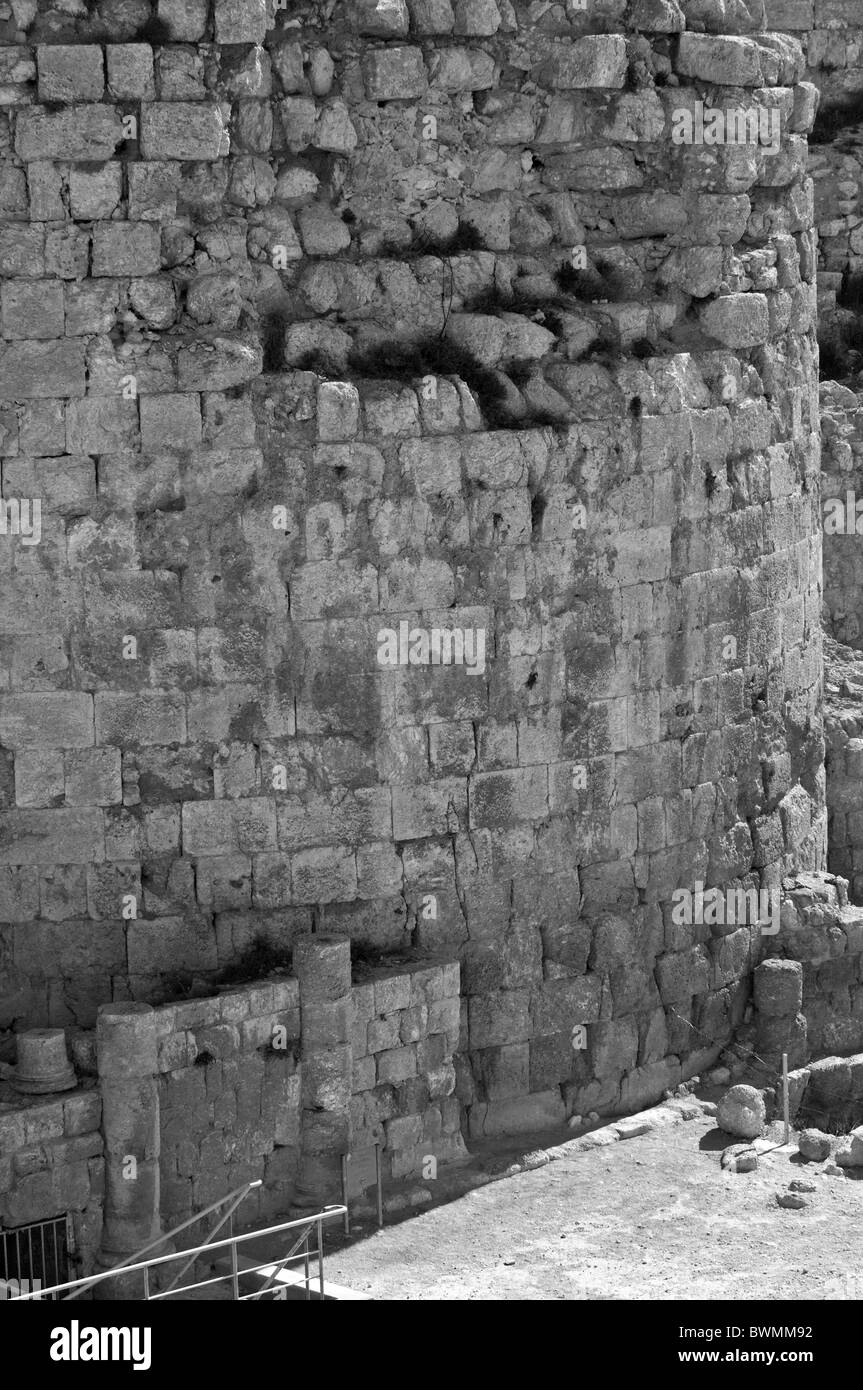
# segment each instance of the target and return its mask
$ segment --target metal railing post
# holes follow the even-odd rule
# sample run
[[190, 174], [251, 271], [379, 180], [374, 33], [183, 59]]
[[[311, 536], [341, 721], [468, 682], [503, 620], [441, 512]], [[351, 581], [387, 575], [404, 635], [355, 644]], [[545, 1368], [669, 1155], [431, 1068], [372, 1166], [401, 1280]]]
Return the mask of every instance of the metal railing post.
[[787, 1146], [790, 1142], [790, 1117], [788, 1062], [788, 1053], [782, 1053], [782, 1078], [783, 1100], [784, 1142]]
[[376, 1142], [375, 1149], [376, 1181], [377, 1211], [377, 1220], [379, 1229], [383, 1227], [382, 1171], [380, 1144]]
[[348, 1162], [350, 1155], [344, 1152], [341, 1157], [341, 1174], [342, 1196], [342, 1204], [345, 1208], [344, 1223], [344, 1235], [350, 1236], [350, 1216], [348, 1208]]
[[[326, 1221], [345, 1216], [345, 1208], [340, 1203], [310, 1216], [239, 1234], [232, 1229], [227, 1237], [213, 1239], [213, 1231], [203, 1243], [183, 1251], [140, 1258], [200, 1220], [201, 1216], [263, 1184], [257, 1180], [221, 1199], [205, 1212], [188, 1219], [150, 1243], [137, 1257], [131, 1256], [100, 1274], [63, 1282], [34, 1293], [20, 1295], [20, 1302], [61, 1295], [72, 1299], [97, 1284], [112, 1278], [141, 1274], [144, 1301], [162, 1301], [176, 1294], [188, 1294], [232, 1280], [234, 1297], [239, 1301], [257, 1300], [269, 1291], [281, 1272], [292, 1261], [303, 1260], [306, 1298], [311, 1299], [310, 1238], [313, 1228], [317, 1231], [318, 1288], [320, 1297], [324, 1297], [323, 1227]], [[217, 1251], [229, 1252], [231, 1271], [176, 1288], [178, 1275], [167, 1288], [153, 1292], [150, 1273], [175, 1263], [180, 1257], [187, 1261], [185, 1269], [190, 1268], [200, 1255], [212, 1255]], [[297, 1236], [285, 1255], [240, 1269], [238, 1251], [239, 1244], [280, 1236], [289, 1231]], [[244, 1295], [239, 1293], [238, 1280], [239, 1273], [257, 1274], [268, 1270], [264, 1287]], [[232, 1206], [220, 1225], [231, 1223]]]
[[233, 1213], [231, 1213], [228, 1230], [231, 1241], [230, 1249], [231, 1255], [232, 1291], [234, 1301], [239, 1301], [238, 1260], [236, 1241], [234, 1239], [234, 1226]]

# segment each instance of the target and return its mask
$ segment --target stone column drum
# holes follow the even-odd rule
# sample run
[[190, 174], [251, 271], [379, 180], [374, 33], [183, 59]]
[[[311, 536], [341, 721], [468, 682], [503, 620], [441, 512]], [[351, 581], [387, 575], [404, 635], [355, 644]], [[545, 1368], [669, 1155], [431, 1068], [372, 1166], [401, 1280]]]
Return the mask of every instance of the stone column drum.
[[293, 963], [300, 987], [302, 1043], [301, 1058], [302, 1119], [300, 1161], [295, 1204], [297, 1213], [318, 1209], [341, 1199], [341, 1155], [349, 1150], [350, 1139], [349, 1103], [351, 1094], [352, 1052], [350, 1040], [351, 968], [349, 939], [311, 935], [300, 938], [294, 946]]
[[[106, 1188], [102, 1239], [97, 1263], [100, 1269], [109, 1268], [143, 1248], [160, 1233], [159, 1151], [160, 1143], [156, 1018], [153, 1008], [141, 1002], [102, 1006], [97, 1019], [97, 1054], [102, 1102]], [[132, 1276], [105, 1281], [95, 1287], [96, 1296], [105, 1300], [141, 1297], [143, 1278]], [[167, 1253], [168, 1246], [153, 1253]]]

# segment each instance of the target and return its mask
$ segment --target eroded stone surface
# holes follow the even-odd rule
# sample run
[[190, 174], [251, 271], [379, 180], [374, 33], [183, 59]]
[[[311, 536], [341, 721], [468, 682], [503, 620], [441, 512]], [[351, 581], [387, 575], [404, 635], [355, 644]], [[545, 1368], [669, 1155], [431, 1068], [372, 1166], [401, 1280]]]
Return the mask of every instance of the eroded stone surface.
[[[263, 931], [287, 947], [320, 926], [374, 948], [422, 947], [460, 957], [462, 1011], [451, 992], [375, 1012], [349, 1078], [338, 1010], [310, 1100], [306, 1156], [334, 1153], [351, 1128], [393, 1125], [392, 1148], [415, 1164], [428, 1138], [423, 1086], [451, 1137], [462, 1105], [475, 1134], [641, 1109], [714, 1061], [740, 1021], [759, 948], [755, 925], [675, 915], [673, 894], [705, 881], [754, 888], [794, 870], [823, 868], [825, 821], [821, 760], [813, 211], [802, 144], [813, 109], [797, 44], [765, 38], [756, 7], [699, 5], [693, 23], [674, 2], [642, 5], [598, 35], [575, 9], [550, 26], [495, 0], [347, 6], [321, 26], [294, 24], [259, 0], [158, 0], [162, 37], [151, 42], [120, 17], [109, 41], [75, 43], [89, 21], [69, 14], [47, 44], [35, 13], [0, 54], [0, 83], [13, 152], [0, 181], [0, 358], [3, 497], [40, 497], [42, 536], [0, 536], [0, 1023], [92, 1024], [100, 1002], [155, 997], [190, 974], [206, 981]], [[783, 112], [778, 151], [674, 143], [675, 112], [695, 106], [704, 82]], [[415, 628], [483, 636], [482, 663], [381, 665], [382, 640]], [[172, 1042], [181, 1072], [177, 1110], [204, 1085]], [[374, 1106], [345, 1121], [343, 1100], [372, 1092]], [[233, 1035], [217, 1032], [206, 1048], [219, 1062]], [[172, 1201], [189, 1196], [177, 1160]]]

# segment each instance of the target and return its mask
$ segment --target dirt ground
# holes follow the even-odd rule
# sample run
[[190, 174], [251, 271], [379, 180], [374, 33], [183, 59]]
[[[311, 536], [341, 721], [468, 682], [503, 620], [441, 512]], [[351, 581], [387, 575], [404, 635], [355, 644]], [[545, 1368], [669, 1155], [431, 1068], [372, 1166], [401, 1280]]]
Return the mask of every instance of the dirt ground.
[[[863, 1181], [846, 1175], [828, 1176], [822, 1164], [803, 1163], [794, 1147], [761, 1155], [757, 1172], [735, 1175], [720, 1168], [720, 1154], [730, 1141], [707, 1116], [578, 1154], [485, 1185], [374, 1234], [363, 1236], [326, 1257], [327, 1278], [381, 1300], [527, 1300], [842, 1299], [863, 1297]], [[780, 1209], [773, 1195], [797, 1177], [818, 1185], [804, 1210]], [[781, 1142], [781, 1129], [770, 1132]]]

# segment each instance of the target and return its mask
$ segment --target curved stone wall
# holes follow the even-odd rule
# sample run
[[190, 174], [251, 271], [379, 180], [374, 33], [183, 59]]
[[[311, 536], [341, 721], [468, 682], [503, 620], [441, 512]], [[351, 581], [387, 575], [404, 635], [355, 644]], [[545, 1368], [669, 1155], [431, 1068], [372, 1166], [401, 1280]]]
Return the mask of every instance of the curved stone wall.
[[[813, 210], [804, 138], [815, 106], [798, 44], [764, 28], [761, 3], [655, 0], [562, 7], [469, 0], [267, 8], [250, 0], [105, 1], [80, 18], [15, 3], [2, 48], [10, 143], [1, 245], [4, 497], [41, 500], [41, 537], [1, 536], [0, 1022], [91, 1023], [99, 1001], [158, 997], [211, 974], [263, 931], [281, 946], [314, 929], [348, 933], [366, 948], [459, 951], [464, 995], [459, 1092], [475, 1130], [513, 1128], [592, 1109], [637, 1108], [713, 1056], [742, 1013], [759, 947], [757, 926], [678, 924], [671, 895], [700, 883], [773, 886], [789, 870], [824, 864]], [[468, 662], [434, 662], [436, 631], [457, 629]]]

